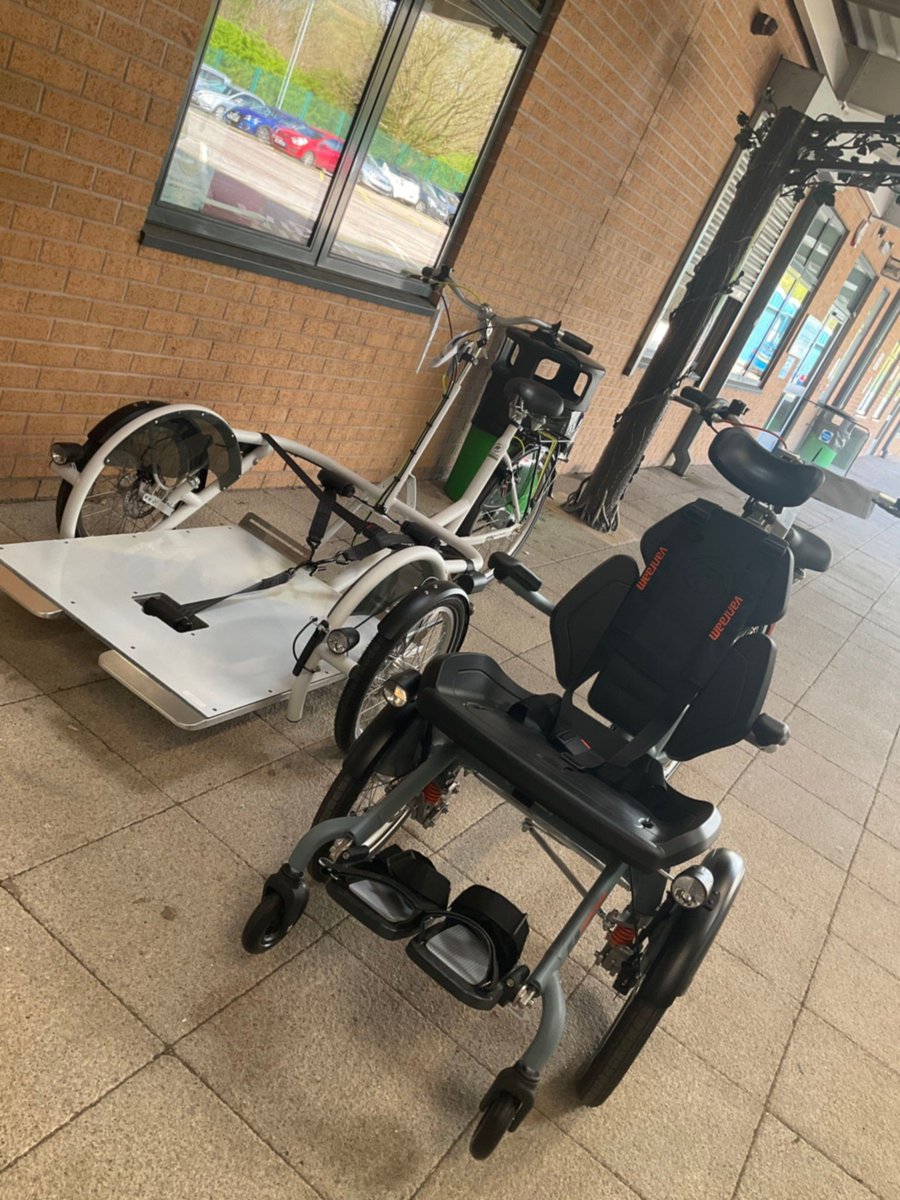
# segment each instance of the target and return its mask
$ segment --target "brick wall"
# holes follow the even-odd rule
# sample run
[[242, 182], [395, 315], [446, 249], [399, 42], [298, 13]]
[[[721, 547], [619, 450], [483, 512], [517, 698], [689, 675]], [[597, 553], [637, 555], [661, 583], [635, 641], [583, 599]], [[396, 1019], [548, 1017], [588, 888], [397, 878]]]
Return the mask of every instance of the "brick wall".
[[[45, 466], [48, 440], [78, 438], [98, 416], [119, 404], [142, 397], [203, 402], [233, 421], [310, 441], [360, 469], [381, 474], [409, 444], [437, 397], [436, 380], [413, 373], [428, 323], [421, 317], [139, 246], [138, 237], [208, 12], [208, 0], [101, 0], [0, 0], [0, 52], [4, 138], [0, 163], [0, 353], [5, 364], [0, 385], [0, 495], [28, 497], [53, 488]], [[620, 375], [622, 366], [729, 156], [736, 111], [751, 108], [781, 55], [805, 64], [805, 50], [788, 0], [766, 3], [782, 26], [774, 39], [752, 38], [747, 29], [757, 0], [564, 0], [499, 149], [457, 260], [459, 273], [502, 309], [537, 310], [590, 336], [609, 371], [578, 447], [581, 466], [593, 461], [636, 381]], [[286, 482], [275, 463], [270, 482]]]

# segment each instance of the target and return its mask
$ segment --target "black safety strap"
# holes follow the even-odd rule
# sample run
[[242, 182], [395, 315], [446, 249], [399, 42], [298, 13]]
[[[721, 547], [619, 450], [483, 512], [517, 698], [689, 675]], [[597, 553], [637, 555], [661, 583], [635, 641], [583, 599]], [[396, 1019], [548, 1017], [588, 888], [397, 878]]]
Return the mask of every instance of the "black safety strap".
[[348, 524], [356, 533], [371, 535], [376, 526], [338, 501], [338, 494], [335, 488], [321, 486], [310, 477], [297, 462], [271, 435], [263, 434], [264, 439], [289, 468], [305, 485], [318, 500], [319, 504], [311, 522], [307, 542], [314, 551], [321, 543], [331, 518], [335, 514]]

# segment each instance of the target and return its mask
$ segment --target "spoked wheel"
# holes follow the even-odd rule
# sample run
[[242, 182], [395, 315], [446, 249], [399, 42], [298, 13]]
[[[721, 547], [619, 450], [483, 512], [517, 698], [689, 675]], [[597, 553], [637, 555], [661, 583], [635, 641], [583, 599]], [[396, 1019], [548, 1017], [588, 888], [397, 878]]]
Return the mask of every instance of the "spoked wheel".
[[[549, 446], [535, 439], [520, 443], [519, 451], [510, 454], [512, 470], [504, 466], [499, 467], [487, 484], [460, 527], [459, 535], [476, 539], [486, 560], [496, 551], [514, 555], [522, 549], [542, 510], [555, 478], [555, 456]], [[520, 522], [516, 523], [516, 497], [521, 515]]]
[[267, 126], [261, 125], [256, 129], [256, 136], [258, 140], [266, 144], [268, 144], [271, 140], [271, 132]]
[[714, 904], [688, 909], [667, 901], [672, 906], [651, 931], [642, 952], [643, 967], [641, 976], [576, 1083], [577, 1096], [586, 1106], [598, 1106], [608, 1098], [627, 1072], [674, 1000], [684, 993], [709, 950], [738, 893], [744, 873], [744, 865], [740, 856], [723, 847], [706, 854], [702, 865], [712, 873]]
[[504, 1136], [509, 1130], [518, 1110], [518, 1103], [513, 1097], [505, 1093], [500, 1093], [488, 1105], [481, 1116], [470, 1140], [470, 1154], [477, 1160], [487, 1159], [497, 1147]]
[[[161, 523], [171, 512], [167, 497], [186, 482], [195, 492], [205, 486], [208, 469], [206, 439], [197, 437], [192, 424], [174, 419], [138, 430], [115, 448], [82, 501], [76, 520], [75, 534], [79, 537], [146, 532]], [[59, 529], [73, 486], [63, 480], [57, 493], [56, 520]]]
[[468, 623], [468, 607], [460, 596], [436, 594], [424, 612], [420, 609], [401, 631], [390, 636], [380, 633], [376, 634], [351, 673], [341, 695], [336, 712], [334, 737], [339, 747], [346, 752], [361, 733], [385, 706], [382, 690], [387, 680], [402, 670], [410, 669], [420, 673], [436, 655], [454, 652], [462, 643]]
[[[361, 814], [382, 800], [401, 780], [379, 772], [377, 759], [369, 771], [362, 778], [355, 778], [345, 770], [341, 771], [331, 785], [313, 818], [312, 825], [334, 818]], [[365, 843], [371, 854], [389, 842], [391, 838], [405, 822], [412, 811], [411, 804], [395, 818], [380, 829]], [[312, 878], [321, 881], [326, 877], [318, 860], [328, 854], [331, 847], [327, 843], [308, 865], [307, 872]]]
[[602, 1105], [622, 1080], [664, 1015], [668, 1005], [658, 1006], [641, 999], [639, 983], [631, 993], [604, 1036], [596, 1052], [578, 1079], [576, 1085], [577, 1096], [584, 1105], [592, 1107]]

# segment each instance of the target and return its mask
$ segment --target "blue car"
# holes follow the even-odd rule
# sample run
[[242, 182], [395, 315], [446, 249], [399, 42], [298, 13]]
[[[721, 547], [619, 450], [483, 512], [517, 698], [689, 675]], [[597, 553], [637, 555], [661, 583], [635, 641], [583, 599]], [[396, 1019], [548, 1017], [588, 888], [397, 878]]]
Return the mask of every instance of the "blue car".
[[233, 128], [255, 136], [265, 143], [270, 143], [275, 129], [286, 125], [295, 120], [283, 112], [260, 101], [252, 104], [239, 104], [228, 108], [224, 115], [225, 122]]

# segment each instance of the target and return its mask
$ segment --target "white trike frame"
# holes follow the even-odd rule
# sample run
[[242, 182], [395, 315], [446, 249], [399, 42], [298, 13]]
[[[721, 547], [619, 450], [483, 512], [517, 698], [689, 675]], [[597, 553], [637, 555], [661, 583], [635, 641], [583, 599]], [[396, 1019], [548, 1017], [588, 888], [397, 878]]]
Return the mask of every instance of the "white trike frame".
[[[156, 560], [166, 558], [168, 543], [158, 540], [176, 529], [223, 491], [218, 479], [198, 491], [196, 478], [185, 479], [162, 500], [146, 498], [167, 515], [148, 532], [76, 539], [76, 527], [83, 503], [116, 449], [144, 427], [175, 416], [202, 417], [231, 426], [210, 409], [188, 403], [146, 409], [109, 436], [80, 469], [74, 463], [51, 463], [52, 469], [72, 488], [60, 518], [60, 535], [65, 551], [52, 542], [30, 545], [47, 548], [42, 556], [23, 546], [0, 548], [0, 587], [37, 616], [81, 615], [83, 624], [112, 648], [100, 656], [101, 666], [180, 728], [198, 729], [227, 720], [287, 698], [287, 719], [300, 721], [309, 690], [350, 674], [379, 621], [375, 617], [365, 625], [356, 653], [334, 653], [321, 637], [287, 687], [284, 675], [263, 695], [223, 711], [207, 703], [203, 708], [186, 688], [172, 688], [153, 668], [133, 662], [121, 643], [133, 640], [119, 629], [116, 642], [104, 636], [101, 620], [86, 621], [84, 602], [66, 599], [58, 582], [66, 573], [68, 564], [81, 558], [83, 578], [92, 555], [84, 546], [123, 538], [156, 539]], [[327, 585], [306, 574], [319, 633], [344, 628], [376, 587], [413, 562], [424, 565], [426, 576], [441, 581], [484, 572], [486, 561], [479, 548], [489, 541], [515, 533], [522, 521], [522, 508], [516, 489], [510, 446], [529, 418], [518, 402], [510, 411], [509, 422], [460, 498], [429, 518], [416, 507], [415, 467], [458, 396], [472, 366], [487, 343], [492, 326], [532, 325], [542, 330], [559, 329], [534, 317], [497, 318], [488, 307], [462, 301], [480, 316], [477, 343], [469, 332], [451, 341], [452, 351], [437, 363], [454, 356], [461, 344], [478, 350], [466, 356], [463, 366], [399, 472], [388, 482], [375, 484], [310, 446], [284, 438], [275, 439], [282, 450], [314, 468], [327, 470], [354, 489], [354, 499], [397, 521], [412, 521], [459, 555], [449, 559], [430, 546], [416, 545], [379, 550], [362, 560], [347, 563]], [[500, 465], [510, 470], [514, 523], [504, 529], [463, 537], [457, 531]], [[274, 450], [261, 432], [231, 428], [241, 450], [240, 473], [243, 477]], [[279, 568], [290, 564], [290, 551], [304, 551], [285, 537], [281, 538]], [[322, 545], [337, 534], [346, 524], [338, 515], [329, 522]], [[300, 599], [304, 566], [292, 580], [294, 594]], [[325, 611], [315, 612], [329, 596], [329, 591], [338, 597]], [[274, 545], [245, 519], [244, 528]], [[201, 570], [197, 584], [199, 594], [208, 589]], [[45, 585], [48, 577], [57, 582], [55, 593]], [[212, 531], [200, 529], [188, 532], [211, 535]], [[131, 609], [120, 608], [130, 620]], [[109, 558], [99, 560], [109, 570]]]

